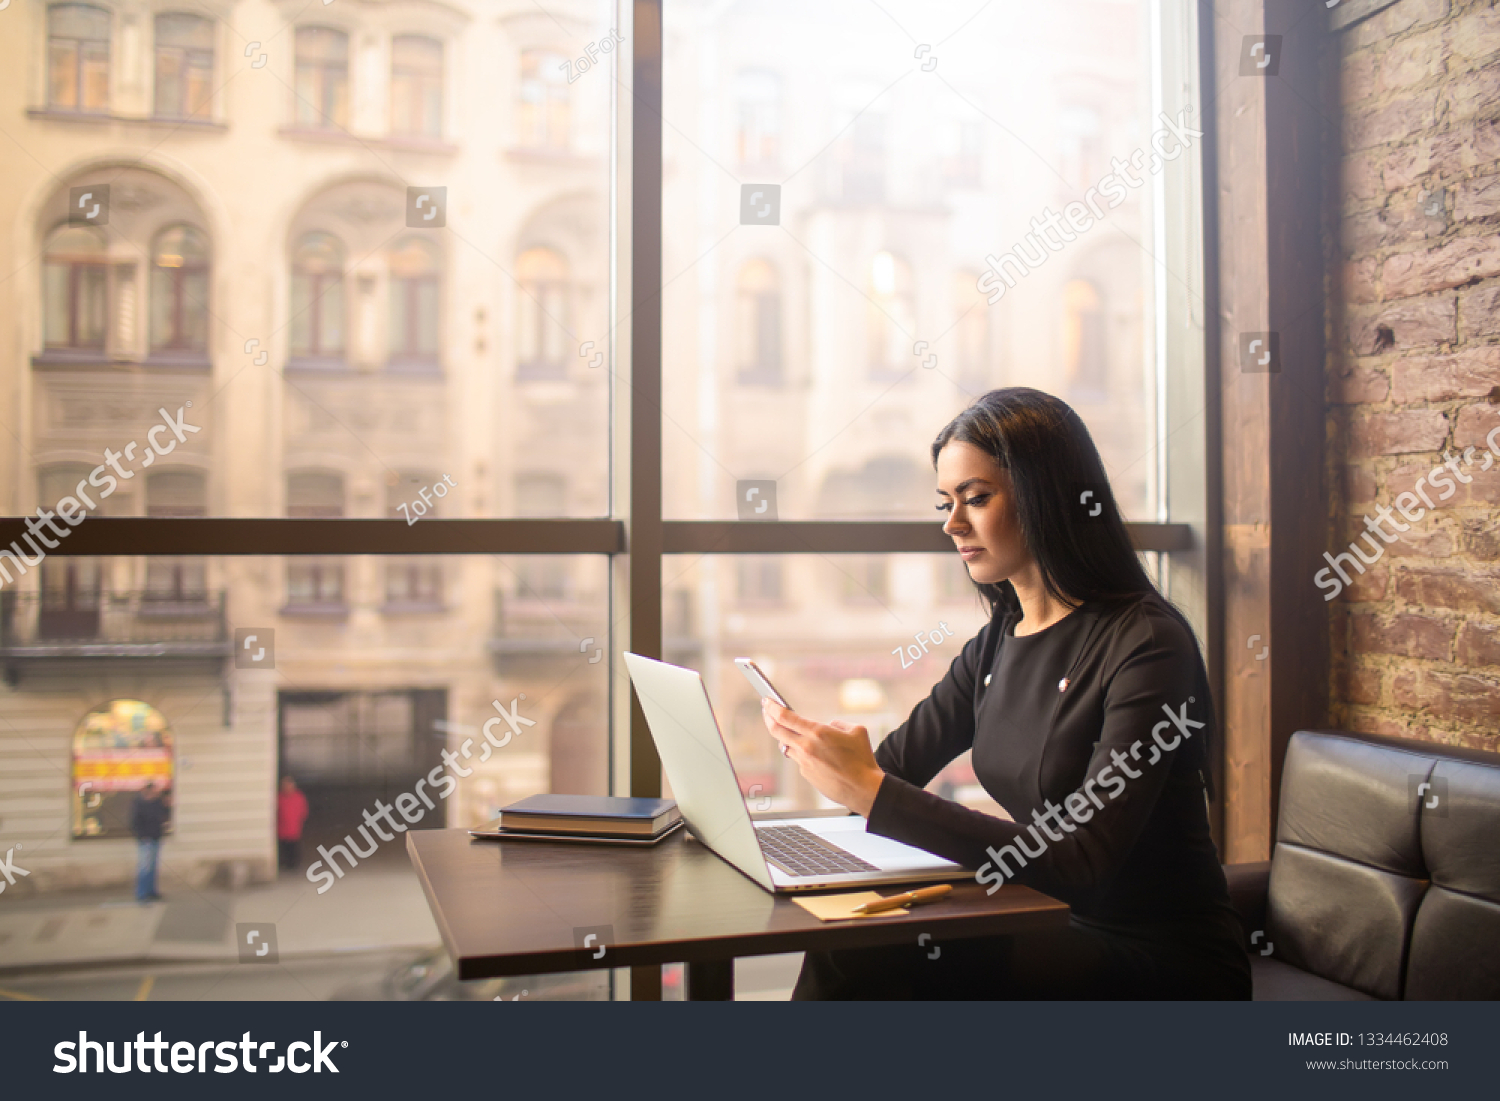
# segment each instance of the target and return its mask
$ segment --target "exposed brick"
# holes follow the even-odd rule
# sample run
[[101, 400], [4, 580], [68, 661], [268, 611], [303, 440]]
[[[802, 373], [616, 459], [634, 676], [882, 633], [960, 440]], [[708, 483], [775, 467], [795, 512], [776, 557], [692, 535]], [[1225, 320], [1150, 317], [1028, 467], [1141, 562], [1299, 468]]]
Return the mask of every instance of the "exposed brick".
[[1403, 297], [1455, 288], [1477, 280], [1500, 275], [1500, 241], [1489, 235], [1461, 238], [1436, 248], [1400, 254], [1387, 259], [1382, 268], [1381, 283], [1385, 296]]
[[1345, 118], [1344, 139], [1346, 151], [1354, 151], [1406, 140], [1410, 135], [1431, 129], [1437, 121], [1439, 97], [1438, 91], [1434, 89], [1407, 94], [1366, 112], [1352, 112]]
[[[1500, 405], [1486, 403], [1466, 406], [1459, 411], [1454, 436], [1455, 446], [1462, 448], [1473, 446], [1481, 450], [1488, 446], [1486, 441], [1489, 433], [1500, 426]], [[1482, 457], [1475, 455], [1475, 463], [1482, 463]], [[1494, 441], [1500, 447], [1500, 435]], [[1493, 468], [1487, 473], [1497, 473]]]
[[1341, 223], [1341, 243], [1347, 255], [1355, 256], [1440, 237], [1447, 231], [1446, 217], [1429, 216], [1425, 211], [1426, 203], [1416, 192], [1392, 201], [1390, 205], [1378, 210], [1357, 212], [1346, 216]]
[[1500, 626], [1469, 621], [1461, 627], [1457, 640], [1456, 661], [1463, 666], [1481, 665], [1500, 666]]
[[[1489, 468], [1485, 469], [1482, 451], [1473, 453], [1468, 464], [1462, 463], [1464, 449], [1450, 450], [1446, 454], [1457, 461], [1458, 470], [1471, 479], [1466, 483], [1452, 474], [1451, 469], [1441, 470], [1442, 456], [1433, 456], [1433, 462], [1404, 463], [1389, 474], [1383, 499], [1396, 506], [1398, 497], [1404, 492], [1412, 492], [1419, 500], [1411, 507], [1431, 511], [1420, 499], [1424, 495], [1433, 502], [1432, 509], [1445, 510], [1500, 504], [1500, 463], [1492, 462]], [[1428, 481], [1419, 492], [1416, 484], [1424, 477]], [[1439, 471], [1437, 485], [1433, 484], [1433, 471]], [[1444, 479], [1451, 484], [1447, 489], [1442, 486]]]
[[1489, 175], [1474, 178], [1460, 182], [1455, 189], [1454, 214], [1457, 221], [1468, 221], [1500, 214], [1500, 175]]
[[1486, 561], [1500, 561], [1500, 527], [1491, 519], [1462, 521], [1461, 543], [1464, 553], [1471, 557]]
[[1442, 412], [1426, 410], [1403, 410], [1387, 413], [1375, 413], [1355, 418], [1349, 427], [1350, 457], [1364, 458], [1376, 455], [1432, 451], [1440, 447], [1447, 437], [1448, 429], [1447, 419]]
[[1381, 331], [1388, 329], [1394, 342], [1388, 346], [1397, 350], [1425, 347], [1456, 340], [1456, 298], [1452, 296], [1414, 298], [1368, 306], [1352, 305], [1348, 311], [1349, 344], [1357, 354], [1366, 355], [1385, 349]]
[[1398, 39], [1380, 56], [1376, 68], [1379, 89], [1385, 92], [1402, 91], [1425, 81], [1442, 76], [1446, 70], [1450, 47], [1444, 27], [1435, 27], [1427, 31]]
[[[1350, 603], [1370, 603], [1385, 599], [1388, 586], [1389, 571], [1383, 566], [1376, 565], [1367, 567], [1364, 574], [1360, 574], [1355, 570], [1345, 567], [1345, 572], [1351, 576], [1351, 583], [1345, 586], [1337, 599]], [[1334, 554], [1345, 551], [1346, 547], [1341, 546]], [[1333, 579], [1338, 580], [1336, 574]]]
[[1443, 83], [1441, 95], [1442, 109], [1450, 121], [1493, 118], [1500, 107], [1500, 72], [1490, 66], [1452, 77]]
[[1410, 143], [1380, 151], [1384, 161], [1381, 171], [1386, 188], [1393, 192], [1416, 186], [1441, 186], [1443, 182], [1452, 180], [1477, 167], [1490, 167], [1500, 158], [1500, 119], [1476, 119], [1454, 125], [1444, 133], [1421, 137]]
[[1500, 572], [1471, 569], [1434, 568], [1430, 569], [1401, 566], [1396, 571], [1396, 591], [1406, 603], [1430, 607], [1441, 607], [1468, 614], [1481, 612], [1493, 615], [1500, 614]]
[[1330, 372], [1330, 387], [1333, 402], [1344, 404], [1368, 403], [1380, 403], [1385, 401], [1390, 391], [1390, 384], [1384, 369], [1354, 364], [1343, 366]]
[[1341, 189], [1346, 202], [1350, 197], [1368, 202], [1384, 195], [1385, 189], [1381, 175], [1385, 158], [1379, 153], [1364, 153], [1344, 158], [1341, 173]]
[[[1448, 558], [1452, 555], [1454, 547], [1452, 535], [1441, 527], [1426, 531], [1421, 525], [1407, 525], [1411, 529], [1403, 533], [1397, 532], [1397, 539], [1388, 546], [1387, 553], [1394, 557]], [[1394, 514], [1397, 520], [1406, 523], [1398, 514]]]
[[1398, 705], [1415, 711], [1431, 711], [1443, 721], [1491, 722], [1500, 717], [1500, 681], [1472, 674], [1451, 674], [1429, 669], [1399, 674], [1393, 684], [1393, 698]]
[[1376, 480], [1368, 467], [1355, 464], [1344, 464], [1342, 484], [1344, 501], [1349, 506], [1355, 506], [1361, 503], [1375, 500], [1377, 492]]
[[1349, 105], [1367, 99], [1375, 94], [1378, 86], [1378, 65], [1373, 51], [1364, 50], [1345, 58], [1340, 66], [1340, 96], [1342, 104]]
[[1391, 400], [1401, 404], [1446, 401], [1466, 397], [1483, 397], [1500, 382], [1500, 346], [1483, 346], [1444, 356], [1410, 357], [1399, 360], [1392, 366], [1392, 383]]
[[1488, 3], [1474, 5], [1470, 11], [1452, 20], [1446, 27], [1446, 38], [1449, 48], [1456, 58], [1470, 60], [1485, 60], [1500, 52], [1500, 14]]
[[1462, 292], [1459, 296], [1459, 310], [1463, 319], [1464, 340], [1470, 340], [1480, 337], [1500, 334], [1500, 285], [1492, 285]]
[[1450, 7], [1449, 0], [1404, 0], [1355, 25], [1351, 32], [1351, 46], [1358, 47], [1379, 43], [1414, 27], [1428, 25], [1444, 18], [1449, 14]]
[[1416, 614], [1405, 614], [1388, 617], [1371, 614], [1356, 614], [1351, 617], [1351, 648], [1358, 653], [1384, 653], [1444, 662], [1451, 659], [1455, 629], [1453, 625], [1443, 620]]
[[1379, 668], [1355, 661], [1344, 672], [1342, 684], [1343, 698], [1352, 703], [1371, 705], [1380, 703], [1383, 674]]
[[1376, 261], [1372, 257], [1345, 263], [1343, 269], [1342, 291], [1345, 301], [1364, 303], [1376, 302], [1379, 297], [1376, 285], [1376, 278], [1379, 269]]
[[1405, 718], [1397, 718], [1388, 713], [1376, 712], [1356, 707], [1349, 712], [1349, 730], [1360, 733], [1415, 740], [1420, 738], [1423, 727], [1409, 725]]

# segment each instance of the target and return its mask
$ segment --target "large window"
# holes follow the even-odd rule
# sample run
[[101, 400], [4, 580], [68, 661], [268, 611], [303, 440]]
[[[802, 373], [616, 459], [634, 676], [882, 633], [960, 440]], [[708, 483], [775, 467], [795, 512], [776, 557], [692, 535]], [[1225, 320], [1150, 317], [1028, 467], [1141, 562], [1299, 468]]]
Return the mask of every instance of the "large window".
[[[880, 737], [900, 723], [983, 619], [934, 509], [930, 440], [965, 404], [996, 385], [1030, 385], [1068, 398], [1092, 430], [1139, 544], [1169, 576], [1189, 542], [1161, 455], [1204, 429], [1171, 403], [1175, 346], [1200, 338], [1192, 249], [1158, 252], [1197, 224], [1197, 198], [1181, 158], [1061, 248], [1032, 232], [1111, 162], [1149, 144], [1163, 91], [1151, 81], [1148, 0], [1100, 3], [1088, 34], [1065, 8], [896, 0], [884, 17], [862, 2], [756, 6], [661, 0], [662, 51], [624, 6], [588, 0], [552, 21], [533, 8], [471, 19], [438, 4], [417, 23], [396, 4], [311, 5], [300, 17], [338, 24], [288, 27], [253, 51], [196, 7], [52, 5], [26, 70], [49, 106], [17, 121], [50, 166], [16, 160], [1, 246], [13, 283], [18, 354], [0, 358], [20, 465], [1, 489], [0, 547], [21, 539], [37, 503], [53, 509], [111, 453], [124, 468], [74, 540], [0, 586], [0, 757], [30, 761], [24, 782], [0, 775], [18, 840], [66, 836], [68, 799], [40, 795], [84, 716], [122, 697], [155, 706], [183, 753], [176, 837], [206, 868], [246, 861], [259, 881], [274, 878], [277, 765], [295, 765], [320, 787], [311, 840], [338, 842], [370, 803], [371, 754], [389, 754], [395, 783], [524, 693], [540, 723], [461, 782], [433, 825], [478, 825], [507, 802], [544, 789], [649, 794], [660, 784], [647, 731], [633, 722], [621, 651], [656, 653], [702, 671], [747, 789], [786, 808], [818, 802], [768, 744], [732, 657], [754, 655], [806, 713], [862, 722]], [[56, 882], [111, 883], [130, 853], [56, 854]], [[135, 138], [55, 116], [126, 109], [141, 121]], [[980, 806], [971, 771], [958, 761], [935, 788]], [[1012, 250], [1030, 261], [1000, 297], [981, 288]], [[105, 187], [108, 223], [81, 223], [77, 201]], [[225, 128], [199, 126], [222, 86]]]
[[104, 351], [106, 334], [108, 269], [103, 234], [88, 228], [71, 228], [57, 232], [48, 243], [43, 261], [45, 345], [49, 348]]
[[175, 226], [158, 235], [153, 245], [151, 289], [151, 345], [154, 350], [181, 352], [203, 352], [207, 349], [209, 306], [208, 268], [209, 260], [206, 239], [200, 231], [190, 226]]
[[344, 129], [349, 123], [349, 40], [345, 32], [325, 27], [301, 27], [296, 30], [295, 118], [298, 126], [316, 129]]
[[344, 250], [338, 239], [328, 233], [310, 233], [300, 239], [294, 254], [291, 288], [290, 348], [293, 359], [340, 360], [344, 352], [345, 314], [344, 289]]
[[208, 118], [210, 114], [214, 65], [214, 23], [200, 16], [183, 13], [166, 13], [155, 16], [155, 115], [165, 118]]
[[569, 147], [571, 116], [567, 74], [569, 62], [560, 53], [542, 49], [526, 49], [521, 54], [517, 124], [519, 144], [537, 150], [565, 151]]
[[397, 134], [438, 138], [442, 133], [443, 91], [443, 47], [440, 41], [422, 36], [402, 35], [392, 39], [391, 101], [392, 131]]
[[48, 104], [55, 109], [91, 112], [108, 111], [110, 99], [111, 14], [103, 8], [82, 4], [54, 4], [48, 8]]
[[389, 256], [390, 288], [390, 360], [393, 365], [436, 367], [439, 358], [440, 262], [437, 246], [417, 238], [406, 238], [394, 247]]

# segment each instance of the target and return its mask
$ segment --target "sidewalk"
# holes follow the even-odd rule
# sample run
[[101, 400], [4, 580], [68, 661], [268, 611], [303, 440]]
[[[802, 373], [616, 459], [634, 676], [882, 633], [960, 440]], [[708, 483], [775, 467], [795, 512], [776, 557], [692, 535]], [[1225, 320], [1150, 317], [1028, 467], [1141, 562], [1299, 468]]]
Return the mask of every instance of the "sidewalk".
[[[272, 930], [279, 957], [392, 948], [422, 948], [442, 943], [416, 877], [409, 868], [358, 867], [320, 896], [304, 875], [283, 872], [276, 883], [254, 885], [236, 892], [175, 887], [163, 877], [164, 901], [141, 905], [134, 902], [130, 888], [49, 895], [21, 900], [0, 896], [0, 970], [89, 963], [171, 959], [231, 961], [239, 959], [235, 925], [254, 922], [261, 930]], [[271, 940], [272, 932], [263, 932], [259, 944]]]

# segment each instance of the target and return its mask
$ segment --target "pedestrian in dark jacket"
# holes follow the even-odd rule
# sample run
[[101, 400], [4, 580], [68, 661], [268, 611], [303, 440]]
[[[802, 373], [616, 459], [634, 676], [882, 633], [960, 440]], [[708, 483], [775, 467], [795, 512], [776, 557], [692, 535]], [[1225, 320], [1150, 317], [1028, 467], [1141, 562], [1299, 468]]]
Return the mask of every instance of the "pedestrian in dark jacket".
[[136, 898], [139, 903], [161, 899], [157, 889], [157, 876], [161, 840], [170, 817], [169, 792], [163, 781], [153, 780], [135, 796], [131, 806], [130, 828], [138, 843], [138, 869], [136, 883]]

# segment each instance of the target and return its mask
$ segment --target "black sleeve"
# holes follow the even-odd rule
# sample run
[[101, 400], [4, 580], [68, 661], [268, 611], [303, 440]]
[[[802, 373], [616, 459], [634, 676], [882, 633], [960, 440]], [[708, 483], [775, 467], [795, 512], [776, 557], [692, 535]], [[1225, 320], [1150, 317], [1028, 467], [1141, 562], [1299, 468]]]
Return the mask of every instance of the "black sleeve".
[[907, 721], [890, 733], [876, 749], [876, 761], [885, 772], [919, 788], [924, 787], [948, 764], [972, 746], [974, 737], [974, 710], [975, 686], [988, 637], [993, 627], [993, 621], [967, 642], [942, 679], [913, 710]]
[[993, 891], [1012, 878], [1076, 906], [1087, 906], [1105, 893], [1144, 828], [1169, 774], [1174, 752], [1183, 745], [1182, 726], [1168, 719], [1168, 712], [1184, 718], [1189, 735], [1203, 736], [1196, 720], [1209, 721], [1207, 693], [1196, 689], [1198, 660], [1192, 637], [1168, 621], [1148, 621], [1116, 644], [1121, 652], [1106, 664], [1103, 724], [1081, 787], [1064, 798], [1066, 810], [1050, 818], [1050, 835], [1038, 824], [1007, 821], [967, 808], [923, 790], [895, 774], [886, 775], [869, 816], [869, 829], [979, 870], [976, 878]]

